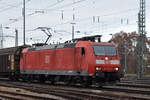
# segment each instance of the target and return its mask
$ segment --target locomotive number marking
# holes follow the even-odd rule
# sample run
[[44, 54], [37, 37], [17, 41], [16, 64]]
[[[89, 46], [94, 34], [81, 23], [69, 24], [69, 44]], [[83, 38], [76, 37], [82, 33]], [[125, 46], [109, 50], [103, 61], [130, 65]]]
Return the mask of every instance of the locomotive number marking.
[[50, 56], [46, 55], [45, 58], [45, 63], [48, 64], [50, 63]]

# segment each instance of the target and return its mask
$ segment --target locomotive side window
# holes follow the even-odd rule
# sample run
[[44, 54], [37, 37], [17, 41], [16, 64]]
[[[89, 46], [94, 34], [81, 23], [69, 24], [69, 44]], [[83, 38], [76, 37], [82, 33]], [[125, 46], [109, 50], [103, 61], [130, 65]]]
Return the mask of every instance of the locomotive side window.
[[82, 46], [81, 53], [81, 55], [84, 56], [85, 54], [85, 50]]

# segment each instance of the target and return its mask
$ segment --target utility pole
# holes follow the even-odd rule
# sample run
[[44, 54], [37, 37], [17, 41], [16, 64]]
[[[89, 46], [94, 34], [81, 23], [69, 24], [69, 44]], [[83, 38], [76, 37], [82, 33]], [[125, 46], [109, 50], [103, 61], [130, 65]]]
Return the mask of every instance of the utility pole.
[[25, 0], [23, 0], [23, 12], [22, 10], [23, 14], [23, 44], [25, 45], [26, 44], [25, 41]]
[[18, 31], [19, 30], [15, 29], [15, 46], [18, 46]]
[[136, 58], [138, 58], [137, 62], [138, 60], [137, 71], [137, 78], [140, 79], [143, 77], [144, 77], [146, 65], [146, 60], [145, 58], [146, 54], [145, 56], [146, 48], [145, 40], [146, 34], [145, 36], [146, 32], [145, 30], [146, 28], [145, 20], [146, 18], [146, 10], [145, 12], [146, 8], [145, 10], [146, 6], [145, 8], [146, 5], [145, 0], [140, 0], [140, 10], [138, 14], [138, 33], [139, 35], [137, 45], [137, 51], [138, 57]]

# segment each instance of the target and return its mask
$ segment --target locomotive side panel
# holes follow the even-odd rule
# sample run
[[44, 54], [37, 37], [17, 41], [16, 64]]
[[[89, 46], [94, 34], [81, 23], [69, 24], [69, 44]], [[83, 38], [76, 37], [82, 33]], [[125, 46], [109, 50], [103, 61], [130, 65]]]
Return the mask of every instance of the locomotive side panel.
[[79, 72], [81, 71], [81, 66], [82, 68], [81, 64], [82, 60], [81, 55], [82, 57], [81, 52], [81, 48], [77, 47], [79, 48], [76, 48], [75, 53], [75, 63], [76, 71]]
[[23, 73], [24, 71], [24, 74], [47, 74], [54, 75], [52, 74], [56, 75], [54, 74], [61, 75], [66, 75], [71, 74], [72, 76], [75, 70], [76, 70], [75, 63], [75, 48], [65, 48], [63, 49], [54, 49], [50, 50], [34, 51], [24, 52], [23, 54], [23, 58], [21, 60], [21, 69]]
[[40, 51], [40, 70], [44, 70], [45, 71], [49, 74], [54, 75], [68, 75], [69, 73], [69, 71], [73, 71], [75, 69], [74, 64], [74, 48], [67, 48], [63, 49], [56, 49], [52, 50]]
[[40, 62], [39, 66], [39, 70], [49, 70], [51, 68], [52, 71], [53, 69], [54, 64], [55, 66], [55, 50], [48, 50], [44, 51], [40, 51], [39, 54], [39, 64]]
[[23, 73], [24, 74], [42, 74], [59, 75], [88, 75], [88, 66], [89, 66], [87, 61], [86, 60], [90, 59], [90, 58], [86, 49], [84, 48], [78, 47], [80, 48], [72, 48], [54, 49], [49, 50], [33, 51], [29, 51], [23, 52], [23, 56], [24, 55], [20, 62], [21, 66], [21, 70]]
[[56, 56], [55, 61], [56, 59], [55, 66], [56, 70], [65, 70], [63, 71], [74, 70], [75, 69], [74, 64], [75, 66], [75, 48], [65, 48], [63, 49], [57, 49], [56, 52]]
[[25, 57], [26, 57], [25, 60], [26, 58], [25, 64], [26, 64], [25, 68], [27, 69], [25, 70], [33, 70], [37, 68], [38, 68], [39, 64], [38, 60], [39, 58], [38, 54], [40, 53], [38, 52], [28, 52]]

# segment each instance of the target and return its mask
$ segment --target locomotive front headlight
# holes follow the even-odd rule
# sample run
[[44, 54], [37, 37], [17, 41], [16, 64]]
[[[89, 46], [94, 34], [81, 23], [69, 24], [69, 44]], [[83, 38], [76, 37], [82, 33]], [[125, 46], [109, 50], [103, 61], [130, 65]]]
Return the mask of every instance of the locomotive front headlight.
[[103, 68], [100, 67], [96, 67], [96, 70], [99, 71]]
[[117, 67], [115, 67], [114, 70], [117, 71], [120, 69]]

